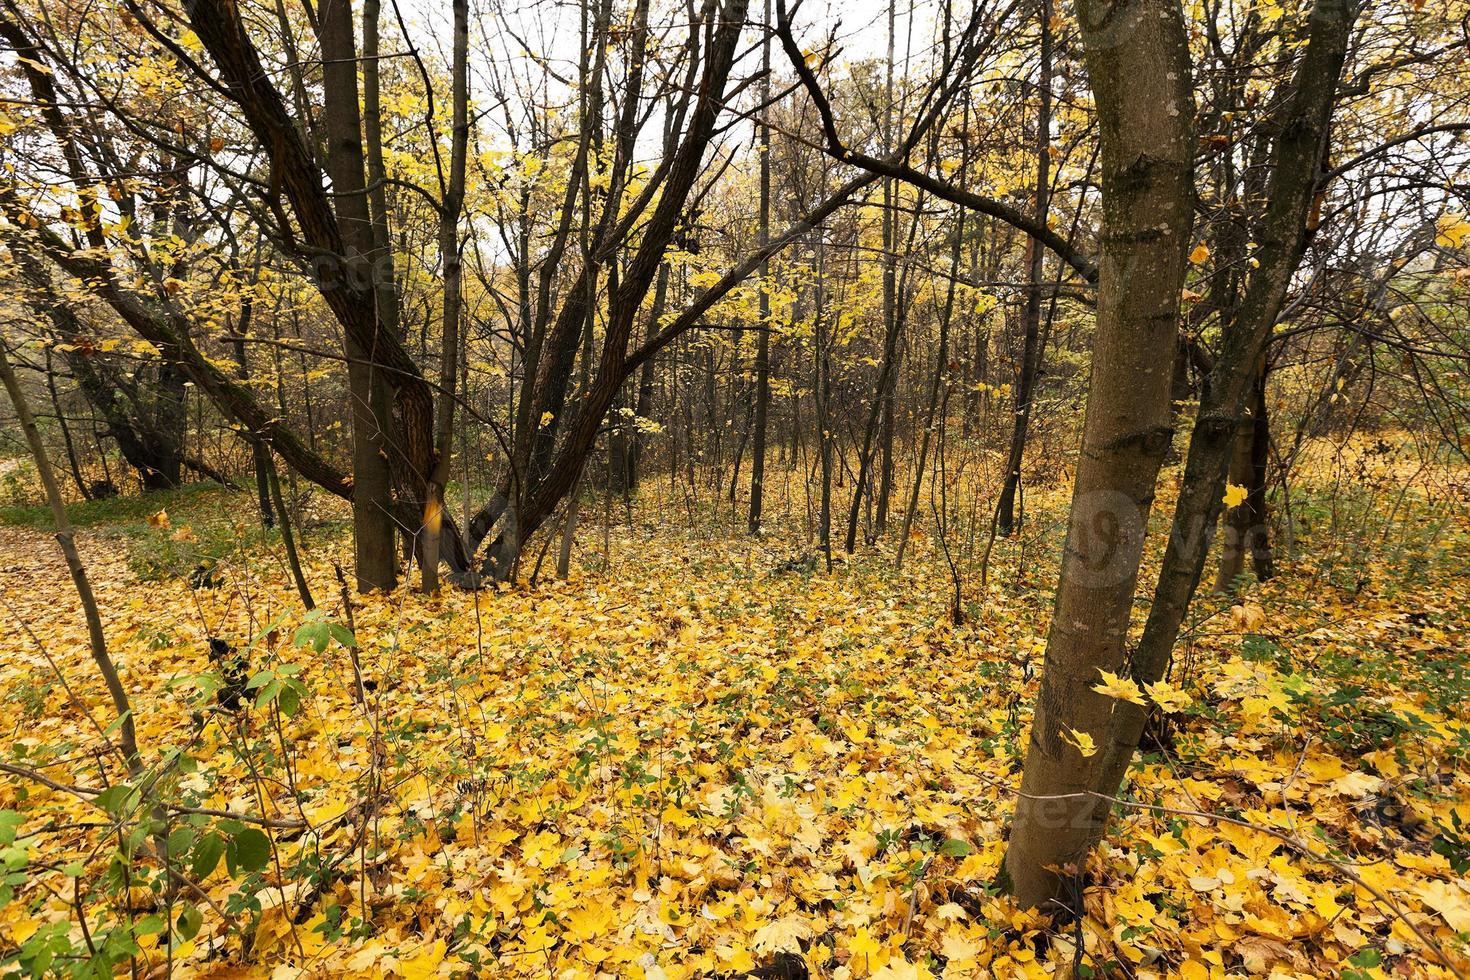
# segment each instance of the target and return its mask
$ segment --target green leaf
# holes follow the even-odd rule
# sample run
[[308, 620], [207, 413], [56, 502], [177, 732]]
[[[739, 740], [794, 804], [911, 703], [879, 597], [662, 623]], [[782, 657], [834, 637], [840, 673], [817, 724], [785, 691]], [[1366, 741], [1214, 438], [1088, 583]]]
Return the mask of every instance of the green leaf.
[[248, 827], [235, 835], [231, 843], [232, 871], [239, 869], [248, 872], [257, 872], [265, 869], [270, 858], [270, 842], [266, 835], [258, 829]]
[[137, 921], [133, 929], [134, 936], [139, 936], [155, 934], [162, 932], [167, 924], [160, 915], [152, 914]]
[[24, 822], [24, 817], [19, 812], [12, 810], [0, 810], [0, 846], [11, 844], [15, 839], [18, 828]]
[[216, 833], [210, 833], [199, 839], [194, 848], [191, 869], [195, 878], [201, 880], [207, 878], [217, 866], [226, 849], [226, 841]]
[[193, 938], [198, 932], [202, 924], [202, 912], [195, 906], [189, 904], [176, 919], [175, 930], [180, 939], [187, 941]]
[[971, 845], [967, 842], [961, 839], [951, 838], [943, 842], [939, 849], [940, 853], [946, 856], [955, 857], [963, 857], [969, 855], [972, 851]]
[[96, 797], [96, 803], [114, 817], [120, 816], [134, 808], [140, 795], [135, 788], [125, 783], [118, 783], [105, 790]]
[[182, 826], [175, 829], [169, 836], [167, 840], [167, 853], [172, 858], [176, 858], [187, 852], [193, 844], [196, 834], [194, 828], [187, 826]]

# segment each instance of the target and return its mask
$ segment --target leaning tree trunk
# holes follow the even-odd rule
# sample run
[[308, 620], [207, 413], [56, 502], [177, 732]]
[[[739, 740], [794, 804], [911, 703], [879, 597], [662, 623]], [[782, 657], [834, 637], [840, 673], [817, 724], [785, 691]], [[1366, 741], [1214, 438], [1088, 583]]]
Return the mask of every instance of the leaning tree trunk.
[[1172, 358], [1158, 355], [1174, 348], [1193, 207], [1194, 106], [1187, 38], [1178, 0], [1143, 0], [1121, 7], [1099, 0], [1080, 0], [1077, 7], [1089, 78], [1097, 106], [1101, 160], [1102, 218], [1095, 342], [1082, 445], [1050, 632], [1005, 869], [1011, 890], [1022, 906], [1077, 905], [1075, 882], [1097, 830], [1087, 792], [1095, 785], [1095, 752], [1090, 743], [1105, 736], [1113, 701], [1093, 690], [1100, 669], [1116, 670], [1122, 662], [1144, 536], [1159, 466], [1171, 441], [1170, 412]]
[[[1267, 209], [1254, 234], [1257, 261], [1239, 313], [1225, 334], [1200, 405], [1161, 569], [1143, 634], [1132, 656], [1131, 675], [1140, 685], [1158, 682], [1166, 672], [1177, 636], [1203, 571], [1210, 537], [1221, 508], [1225, 475], [1240, 418], [1255, 375], [1257, 357], [1270, 336], [1306, 242], [1308, 218], [1348, 42], [1359, 7], [1334, 0], [1319, 0], [1312, 13], [1309, 41], [1289, 90], [1276, 99], [1279, 117], [1271, 127], [1278, 136], [1271, 162]], [[1093, 789], [1103, 797], [1096, 804], [1094, 821], [1101, 822], [1110, 807], [1106, 798], [1116, 794], [1131, 761], [1148, 718], [1145, 708], [1120, 699], [1116, 705]]]
[[114, 706], [121, 750], [130, 776], [137, 776], [143, 768], [137, 742], [134, 715], [117, 669], [108, 652], [98, 606], [87, 575], [75, 545], [74, 532], [61, 497], [59, 487], [33, 416], [9, 361], [4, 337], [0, 335], [0, 383], [6, 389], [36, 466], [54, 521], [55, 537], [62, 552], [77, 591], [87, 625], [91, 655], [103, 678]]

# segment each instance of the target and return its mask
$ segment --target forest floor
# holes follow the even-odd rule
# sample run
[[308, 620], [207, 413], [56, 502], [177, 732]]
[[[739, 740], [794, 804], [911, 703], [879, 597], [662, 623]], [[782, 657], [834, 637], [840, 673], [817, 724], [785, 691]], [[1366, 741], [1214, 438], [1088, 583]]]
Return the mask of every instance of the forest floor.
[[[801, 958], [814, 977], [1090, 976], [1450, 976], [1470, 970], [1470, 651], [1470, 529], [1441, 493], [1413, 489], [1400, 501], [1345, 484], [1298, 489], [1296, 554], [1281, 554], [1281, 575], [1232, 599], [1202, 593], [1171, 674], [1174, 710], [1157, 724], [1091, 872], [1084, 919], [1056, 930], [1045, 916], [1019, 911], [994, 891], [1044, 644], [1064, 496], [1060, 489], [1031, 494], [1033, 535], [997, 545], [984, 591], [973, 556], [961, 562], [965, 623], [952, 623], [950, 565], [926, 532], [895, 572], [892, 536], [827, 572], [799, 526], [753, 541], [712, 517], [641, 501], [633, 524], [586, 525], [571, 582], [549, 580], [554, 550], [535, 587], [352, 598], [355, 649], [332, 563], [351, 557], [339, 525], [307, 533], [308, 574], [322, 613], [303, 615], [274, 538], [253, 530], [248, 496], [205, 490], [77, 506], [81, 541], [149, 763], [171, 757], [156, 786], [171, 805], [169, 846], [198, 888], [117, 887], [113, 831], [145, 805], [138, 795], [95, 795], [121, 771], [98, 750], [110, 713], [66, 571], [35, 510], [0, 511], [0, 761], [45, 774], [59, 789], [0, 773], [15, 897], [0, 909], [0, 958], [80, 950], [130, 920], [141, 937], [140, 975], [263, 976], [731, 976]], [[220, 707], [206, 637], [224, 637], [249, 655], [250, 704], [233, 714]], [[206, 551], [218, 560], [209, 588], [191, 588], [190, 571]], [[170, 945], [162, 922], [184, 923]], [[358, 702], [354, 654], [367, 692]]]

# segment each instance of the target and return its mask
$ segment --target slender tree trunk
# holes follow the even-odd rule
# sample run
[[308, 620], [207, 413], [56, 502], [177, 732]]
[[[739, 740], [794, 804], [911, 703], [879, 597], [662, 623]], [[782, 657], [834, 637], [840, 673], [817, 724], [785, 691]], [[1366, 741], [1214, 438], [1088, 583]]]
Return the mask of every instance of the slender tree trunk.
[[427, 594], [438, 590], [444, 495], [451, 468], [462, 303], [462, 259], [459, 238], [459, 220], [463, 209], [468, 140], [468, 0], [452, 0], [453, 19], [451, 164], [440, 211], [439, 250], [443, 265], [442, 342], [439, 400], [436, 414], [435, 463], [430, 476], [424, 518], [424, 545], [421, 550], [422, 588]]
[[[245, 437], [251, 449], [253, 467], [256, 485], [257, 503], [263, 526], [268, 529], [274, 526], [276, 519], [272, 509], [270, 473], [273, 464], [264, 441], [258, 433], [247, 433]], [[238, 376], [242, 383], [248, 383], [250, 375], [245, 340], [252, 321], [253, 304], [248, 298], [242, 304], [241, 310], [234, 332], [233, 346], [238, 368]]]
[[[897, 363], [887, 366], [878, 392], [879, 412], [877, 493], [869, 495], [874, 504], [873, 530], [875, 534], [885, 530], [891, 489], [895, 390], [896, 392]], [[891, 178], [883, 182], [882, 259], [882, 288], [885, 337], [890, 335], [897, 339], [900, 333], [900, 317], [897, 290], [897, 185]], [[888, 0], [888, 35], [885, 68], [885, 99], [882, 130], [885, 155], [892, 155], [894, 145], [894, 79], [897, 0]], [[854, 526], [850, 525], [848, 552], [852, 551]], [[861, 479], [856, 493], [862, 493]], [[895, 344], [894, 359], [899, 355]]]
[[92, 500], [92, 495], [81, 473], [78, 459], [69, 425], [61, 404], [56, 383], [56, 375], [53, 369], [51, 346], [45, 347], [45, 369], [47, 385], [51, 403], [58, 422], [67, 456], [69, 469], [79, 493], [84, 500]]
[[1170, 443], [1171, 358], [1158, 355], [1173, 349], [1193, 210], [1194, 105], [1187, 35], [1177, 0], [1142, 0], [1121, 8], [1099, 0], [1080, 0], [1077, 9], [1089, 79], [1097, 107], [1101, 153], [1102, 218], [1095, 341], [1082, 444], [1047, 649], [1005, 866], [1009, 887], [1021, 906], [1079, 905], [1078, 877], [1099, 827], [1087, 792], [1095, 786], [1096, 742], [1104, 738], [1114, 700], [1094, 691], [1099, 669], [1116, 670], [1122, 662], [1148, 515], [1160, 463]]
[[830, 405], [831, 396], [830, 379], [830, 350], [825, 334], [823, 277], [825, 252], [823, 233], [818, 230], [816, 248], [816, 276], [814, 284], [814, 339], [816, 363], [816, 410], [815, 414], [816, 436], [820, 448], [821, 482], [819, 517], [819, 539], [827, 571], [832, 569], [831, 527], [832, 479], [833, 468]]
[[[903, 521], [895, 559], [895, 567], [901, 570], [911, 529], [917, 510], [927, 464], [930, 445], [936, 423], [941, 391], [945, 389], [948, 369], [949, 338], [966, 222], [966, 210], [960, 209], [956, 216], [951, 249], [949, 274], [944, 306], [939, 316], [939, 333], [935, 367], [925, 416], [913, 483]], [[966, 175], [969, 161], [967, 154], [961, 164], [961, 177]], [[968, 102], [965, 107], [963, 129], [968, 128], [969, 108]]]
[[[1000, 535], [1009, 537], [1017, 523], [1016, 503], [1029, 422], [1042, 353], [1039, 341], [1045, 252], [1037, 241], [1028, 237], [1026, 247], [1029, 286], [1023, 316], [1023, 354], [1016, 390], [1015, 413], [1003, 488], [997, 504], [996, 529]], [[1039, 7], [1040, 37], [1039, 102], [1036, 138], [1035, 214], [1037, 223], [1044, 226], [1047, 222], [1050, 200], [1050, 150], [1052, 67], [1051, 0], [1041, 0]]]
[[1246, 497], [1238, 506], [1228, 507], [1222, 528], [1215, 586], [1215, 591], [1225, 593], [1233, 591], [1238, 577], [1243, 573], [1246, 554], [1251, 554], [1256, 571], [1266, 570], [1262, 579], [1270, 577], [1272, 564], [1266, 521], [1265, 495], [1269, 444], [1269, 421], [1266, 416], [1265, 390], [1266, 376], [1264, 357], [1254, 379], [1247, 407], [1237, 427], [1227, 481], [1246, 490]]
[[73, 529], [60, 494], [59, 486], [27, 401], [10, 364], [5, 337], [0, 336], [0, 379], [9, 396], [31, 452], [53, 516], [56, 539], [64, 557], [80, 600], [87, 625], [91, 655], [108, 689], [117, 716], [120, 746], [130, 774], [135, 776], [143, 770], [139, 752], [132, 709], [115, 665], [109, 655], [98, 608], [86, 571], [75, 545]]
[[291, 519], [284, 502], [280, 487], [278, 473], [273, 459], [267, 451], [265, 455], [266, 465], [266, 475], [270, 493], [274, 502], [289, 568], [299, 595], [307, 611], [316, 607], [303, 571], [297, 547]]
[[[764, 489], [768, 416], [770, 397], [770, 304], [769, 261], [763, 260], [760, 266], [759, 316], [761, 328], [757, 340], [752, 459], [751, 492], [748, 517], [748, 534], [760, 533], [764, 500]], [[767, 29], [762, 45], [761, 121], [759, 127], [760, 153], [758, 233], [759, 246], [764, 249], [770, 241], [770, 177], [771, 129], [765, 120], [766, 106], [770, 99], [770, 41], [769, 30], [771, 22], [770, 0], [764, 0], [763, 21]]]
[[859, 458], [859, 469], [854, 481], [853, 495], [848, 517], [845, 544], [845, 551], [850, 554], [855, 550], [858, 519], [866, 491], [872, 480], [873, 447], [884, 403], [884, 392], [888, 390], [895, 367], [899, 334], [902, 320], [896, 316], [887, 326], [878, 381], [878, 390], [870, 407]]
[[1270, 421], [1266, 387], [1267, 372], [1263, 370], [1257, 381], [1255, 392], [1255, 403], [1252, 410], [1252, 436], [1250, 452], [1250, 482], [1248, 486], [1248, 500], [1253, 512], [1253, 522], [1248, 543], [1257, 580], [1263, 582], [1273, 577], [1275, 572], [1274, 557], [1269, 534], [1269, 511], [1266, 499], [1271, 441]]
[[[648, 358], [640, 368], [638, 390], [635, 410], [634, 431], [627, 468], [627, 488], [630, 492], [637, 487], [642, 464], [647, 448], [647, 436], [639, 421], [651, 417], [654, 394], [654, 358]], [[666, 301], [669, 273], [669, 266], [665, 264], [660, 267], [655, 287], [645, 340], [650, 342], [657, 333], [659, 321]]]
[[362, 98], [363, 140], [370, 215], [374, 248], [371, 258], [371, 274], [379, 321], [385, 328], [401, 334], [402, 327], [387, 202], [386, 168], [383, 153], [383, 144], [380, 73], [380, 28], [381, 0], [364, 0], [362, 11]]

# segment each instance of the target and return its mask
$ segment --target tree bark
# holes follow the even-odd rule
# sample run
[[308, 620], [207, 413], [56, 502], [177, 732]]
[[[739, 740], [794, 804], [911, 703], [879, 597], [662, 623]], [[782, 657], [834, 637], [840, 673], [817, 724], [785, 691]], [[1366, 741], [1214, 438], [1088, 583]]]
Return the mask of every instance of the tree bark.
[[1076, 5], [1088, 75], [1097, 106], [1101, 161], [1102, 217], [1095, 341], [1083, 437], [1050, 631], [1005, 868], [1010, 889], [1021, 906], [1079, 905], [1076, 881], [1099, 827], [1087, 792], [1095, 785], [1096, 756], [1087, 743], [1105, 736], [1113, 700], [1093, 691], [1099, 669], [1116, 670], [1122, 661], [1147, 521], [1159, 466], [1170, 443], [1170, 392], [1173, 358], [1158, 355], [1174, 348], [1193, 207], [1193, 93], [1187, 36], [1178, 0], [1142, 0], [1120, 7], [1098, 0], [1082, 0]]
[[[1017, 523], [1016, 504], [1029, 421], [1041, 356], [1039, 343], [1044, 265], [1044, 254], [1035, 238], [1028, 238], [1026, 248], [1029, 285], [1023, 317], [1023, 353], [1016, 390], [1013, 427], [1003, 487], [997, 505], [996, 527], [999, 535], [1009, 537]], [[1044, 227], [1047, 222], [1050, 199], [1050, 149], [1052, 66], [1051, 0], [1041, 0], [1039, 7], [1040, 35], [1039, 103], [1036, 140], [1035, 222]]]
[[[759, 314], [761, 329], [757, 338], [751, 484], [747, 529], [751, 535], [760, 533], [764, 503], [765, 466], [770, 390], [770, 303], [769, 260], [762, 260], [760, 267]], [[757, 231], [759, 246], [763, 249], [768, 245], [770, 236], [770, 177], [771, 129], [766, 120], [767, 105], [770, 101], [770, 45], [771, 1], [763, 0], [763, 22], [767, 30], [762, 41], [761, 118], [758, 129], [760, 148], [758, 223]]]
[[1269, 578], [1272, 572], [1265, 497], [1270, 434], [1265, 395], [1266, 373], [1263, 357], [1250, 389], [1247, 407], [1237, 427], [1234, 447], [1229, 465], [1228, 482], [1246, 489], [1246, 497], [1238, 506], [1228, 508], [1221, 534], [1220, 551], [1214, 591], [1230, 592], [1243, 571], [1246, 554], [1251, 555], [1259, 580]]
[[435, 464], [429, 482], [424, 520], [425, 542], [421, 552], [423, 592], [437, 591], [445, 489], [450, 473], [460, 338], [462, 262], [459, 239], [459, 223], [464, 200], [468, 133], [468, 0], [452, 0], [453, 18], [451, 157], [450, 169], [440, 210], [439, 249], [443, 265], [442, 342], [439, 400], [436, 415]]
[[43, 486], [55, 525], [55, 537], [62, 552], [80, 600], [87, 626], [91, 655], [108, 689], [118, 721], [120, 749], [131, 776], [142, 772], [142, 762], [138, 747], [133, 713], [119, 674], [109, 654], [97, 604], [85, 569], [75, 545], [74, 532], [61, 497], [59, 487], [33, 416], [9, 361], [6, 339], [0, 335], [0, 379], [12, 402]]
[[358, 63], [351, 0], [325, 0], [319, 6], [319, 37], [323, 58], [323, 124], [327, 138], [326, 170], [331, 178], [345, 259], [368, 281], [357, 285], [370, 297], [371, 324], [366, 333], [346, 332], [352, 436], [353, 478], [353, 523], [357, 585], [360, 590], [393, 589], [397, 581], [391, 474], [388, 449], [394, 429], [388, 389], [378, 361], [378, 336], [383, 332], [382, 311], [378, 306], [379, 287], [373, 265], [377, 245], [368, 204], [358, 86]]
[[[1319, 0], [1311, 15], [1308, 45], [1292, 80], [1276, 100], [1277, 116], [1271, 127], [1278, 136], [1271, 161], [1266, 212], [1255, 232], [1257, 267], [1252, 274], [1238, 316], [1228, 325], [1200, 404], [1166, 548], [1149, 615], [1128, 669], [1138, 684], [1149, 684], [1164, 678], [1178, 633], [1201, 577], [1210, 538], [1222, 504], [1223, 485], [1241, 413], [1251, 387], [1257, 357], [1269, 337], [1306, 244], [1308, 218], [1348, 42], [1359, 7], [1330, 0]], [[1117, 701], [1092, 789], [1107, 796], [1115, 795], [1132, 759], [1147, 718], [1147, 710], [1130, 702]], [[1099, 801], [1094, 820], [1104, 820], [1109, 805]]]

